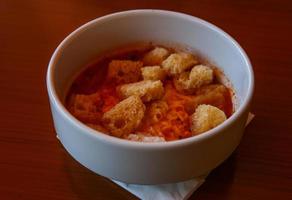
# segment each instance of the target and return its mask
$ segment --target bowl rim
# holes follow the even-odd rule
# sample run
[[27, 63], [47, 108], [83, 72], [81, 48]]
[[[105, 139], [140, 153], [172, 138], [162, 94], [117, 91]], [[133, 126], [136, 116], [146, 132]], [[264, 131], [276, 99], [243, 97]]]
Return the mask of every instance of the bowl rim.
[[[240, 45], [228, 34], [218, 27], [204, 20], [197, 17], [182, 13], [173, 11], [154, 9], [138, 9], [136, 10], [130, 10], [118, 12], [99, 17], [88, 22], [78, 28], [68, 35], [58, 46], [55, 50], [49, 62], [48, 66], [46, 79], [47, 89], [51, 104], [54, 104], [63, 117], [70, 122], [70, 124], [81, 130], [81, 134], [85, 134], [90, 137], [109, 144], [130, 148], [138, 148], [147, 150], [164, 149], [175, 147], [191, 145], [191, 144], [205, 140], [218, 134], [232, 125], [248, 108], [252, 99], [254, 88], [254, 75], [251, 63], [247, 55]], [[248, 68], [249, 85], [246, 96], [243, 100], [241, 104], [237, 109], [225, 122], [210, 130], [198, 135], [183, 139], [174, 141], [151, 143], [136, 142], [114, 137], [95, 130], [87, 126], [83, 123], [75, 118], [65, 107], [58, 96], [55, 89], [54, 82], [54, 71], [56, 63], [65, 48], [75, 37], [93, 26], [100, 23], [104, 23], [108, 20], [113, 20], [120, 17], [131, 15], [132, 16], [139, 15], [141, 14], [152, 15], [154, 14], [159, 15], [170, 16], [179, 18], [197, 23], [210, 29], [231, 42], [236, 48], [244, 60], [245, 64]]]

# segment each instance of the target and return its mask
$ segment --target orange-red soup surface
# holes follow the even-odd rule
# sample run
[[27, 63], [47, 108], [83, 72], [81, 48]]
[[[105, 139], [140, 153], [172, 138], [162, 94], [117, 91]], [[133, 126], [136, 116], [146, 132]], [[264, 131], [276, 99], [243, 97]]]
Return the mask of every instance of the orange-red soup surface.
[[[158, 47], [150, 44], [145, 45], [120, 49], [113, 51], [98, 58], [81, 72], [73, 82], [69, 90], [66, 100], [66, 106], [71, 113], [79, 120], [90, 127], [106, 134], [126, 139], [129, 139], [129, 135], [137, 134], [147, 137], [158, 137], [168, 141], [176, 140], [193, 136], [201, 133], [196, 128], [192, 128], [192, 123], [199, 123], [191, 121], [198, 118], [198, 116], [192, 117], [199, 105], [205, 104], [213, 106], [223, 111], [227, 119], [232, 115], [233, 109], [231, 90], [218, 81], [218, 77], [224, 75], [215, 67], [209, 65], [194, 54], [190, 54], [193, 60], [189, 60], [189, 55], [181, 54], [173, 49], [164, 47]], [[104, 120], [104, 114], [112, 109], [122, 101], [130, 96], [132, 91], [126, 87], [124, 92], [121, 88], [125, 85], [143, 81], [143, 79], [149, 79], [149, 84], [162, 82], [163, 91], [159, 95], [147, 97], [139, 91], [132, 94], [140, 97], [145, 107], [142, 118], [139, 123], [132, 126], [130, 132], [128, 130], [117, 135], [115, 131], [111, 130]], [[212, 79], [204, 82], [197, 79], [204, 75], [199, 69], [200, 64], [206, 66], [212, 70]], [[117, 127], [126, 125], [129, 121], [134, 119], [120, 119], [115, 122]], [[148, 74], [141, 69], [146, 67], [156, 73], [154, 77]], [[154, 65], [156, 69], [152, 68]]]

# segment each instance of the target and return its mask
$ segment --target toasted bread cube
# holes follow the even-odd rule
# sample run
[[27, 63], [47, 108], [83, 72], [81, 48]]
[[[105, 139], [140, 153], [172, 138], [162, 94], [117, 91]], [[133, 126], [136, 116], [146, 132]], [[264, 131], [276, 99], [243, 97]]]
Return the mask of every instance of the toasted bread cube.
[[156, 100], [161, 99], [164, 93], [164, 90], [162, 82], [159, 80], [157, 81], [145, 80], [139, 82], [127, 84], [121, 86], [117, 88], [117, 91], [121, 98], [126, 98], [130, 96], [135, 95], [139, 96], [142, 100], [144, 102], [148, 102], [152, 100]]
[[164, 80], [166, 76], [166, 72], [159, 66], [148, 66], [141, 68], [142, 74], [144, 80], [159, 80], [163, 81]]
[[86, 125], [93, 129], [97, 130], [99, 132], [106, 133], [107, 135], [108, 131], [108, 130], [102, 126], [98, 124], [87, 123]]
[[191, 117], [191, 130], [193, 135], [199, 134], [209, 130], [217, 126], [222, 123], [226, 120], [226, 116], [224, 112], [216, 107], [209, 105], [202, 104], [197, 107], [195, 112]]
[[169, 75], [177, 75], [185, 71], [193, 66], [193, 65], [198, 64], [198, 62], [197, 58], [193, 56], [194, 55], [187, 53], [182, 52], [178, 53], [174, 53], [170, 55], [167, 59], [162, 62], [162, 66], [166, 71]]
[[223, 93], [228, 92], [228, 88], [222, 84], [209, 84], [211, 85], [207, 85], [200, 88], [196, 91], [196, 95], [201, 96], [212, 96], [218, 94], [225, 94]]
[[145, 106], [141, 100], [138, 96], [131, 96], [116, 105], [110, 110], [104, 114], [102, 118], [103, 124], [111, 133], [113, 135], [117, 137], [121, 137], [121, 136], [129, 134], [135, 130], [140, 124], [141, 121], [144, 116], [145, 108], [146, 110]]
[[140, 61], [122, 60], [113, 60], [109, 63], [108, 70], [108, 78], [114, 81], [118, 84], [130, 83], [139, 81], [139, 80], [141, 77], [141, 68], [143, 65], [144, 64]]
[[144, 58], [143, 56], [143, 61], [144, 65], [161, 65], [162, 61], [167, 58], [168, 54], [169, 56], [169, 51], [167, 49], [160, 47], [156, 47], [156, 48], [145, 54]]
[[180, 74], [176, 77], [174, 79], [174, 84], [177, 90], [181, 92], [187, 93], [189, 94], [194, 93], [194, 91], [204, 85], [210, 84], [213, 80], [213, 70], [210, 68], [204, 65], [197, 65], [192, 68], [191, 72], [184, 72]]
[[213, 71], [211, 68], [204, 65], [197, 65], [192, 68], [192, 69], [189, 76], [191, 87], [196, 88], [198, 88], [204, 85], [210, 84], [213, 80]]
[[189, 78], [190, 72], [182, 72], [182, 73], [175, 77], [174, 76], [173, 82], [175, 87], [177, 91], [188, 94], [190, 94], [194, 93], [195, 89], [192, 87], [191, 82]]
[[166, 114], [169, 108], [169, 107], [166, 101], [162, 100], [159, 100], [152, 102], [149, 107], [148, 107], [146, 112], [149, 118], [152, 123], [156, 123], [162, 119]]
[[163, 137], [147, 135], [142, 134], [138, 133], [136, 134], [129, 134], [127, 138], [125, 138], [132, 141], [143, 142], [147, 143], [156, 142], [166, 142], [164, 138]]
[[68, 108], [71, 113], [78, 119], [83, 122], [88, 123], [97, 123], [101, 118], [102, 114], [100, 108], [103, 103], [102, 99], [98, 93], [94, 93], [94, 94], [87, 95], [79, 94], [72, 95], [70, 99], [69, 98]]
[[224, 85], [218, 84], [210, 84], [212, 85], [207, 85], [200, 88], [196, 91], [196, 95], [192, 97], [190, 97], [188, 101], [185, 102], [185, 108], [188, 113], [193, 113], [198, 105], [202, 104], [206, 104], [214, 106], [220, 109], [224, 110], [224, 106], [227, 99], [226, 99], [229, 92], [229, 91]]

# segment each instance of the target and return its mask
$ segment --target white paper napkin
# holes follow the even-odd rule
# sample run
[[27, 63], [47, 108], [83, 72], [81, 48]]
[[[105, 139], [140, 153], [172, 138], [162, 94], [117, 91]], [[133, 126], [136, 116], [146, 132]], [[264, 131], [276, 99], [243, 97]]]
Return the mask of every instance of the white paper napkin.
[[[207, 175], [198, 177], [195, 178], [187, 181], [170, 184], [154, 185], [142, 185], [128, 184], [113, 180], [112, 181], [125, 189], [139, 198], [143, 200], [185, 200], [187, 199], [204, 183], [205, 179], [208, 175], [207, 173]], [[250, 112], [247, 120], [246, 125], [247, 126], [251, 121], [255, 115], [251, 113]]]
[[189, 198], [195, 190], [197, 190], [203, 183], [204, 182], [207, 175], [199, 177], [187, 181], [170, 184], [154, 185], [142, 185], [128, 184], [112, 180], [114, 182], [125, 189], [139, 198], [143, 200], [185, 200]]

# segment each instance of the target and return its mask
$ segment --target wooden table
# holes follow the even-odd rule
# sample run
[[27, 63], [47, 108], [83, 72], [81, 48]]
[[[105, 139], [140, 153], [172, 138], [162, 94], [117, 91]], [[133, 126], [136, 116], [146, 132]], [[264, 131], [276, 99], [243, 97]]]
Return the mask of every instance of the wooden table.
[[255, 71], [256, 87], [252, 110], [257, 116], [247, 128], [241, 144], [231, 157], [223, 164], [211, 173], [204, 184], [190, 199], [292, 199], [292, 57], [292, 2], [288, 0], [284, 1], [248, 1], [244, 0], [232, 1], [157, 1], [134, 1], [130, 0], [118, 1], [75, 0], [71, 1], [61, 0], [30, 0], [24, 1], [0, 0], [0, 151], [0, 198], [4, 200], [9, 199], [137, 199], [133, 195], [117, 186], [110, 181], [91, 172], [72, 159], [56, 139], [51, 117], [46, 90], [45, 77], [48, 62], [54, 50], [64, 37], [81, 25], [99, 16], [118, 11], [141, 8], [155, 8], [173, 10], [197, 16], [217, 25], [233, 36], [247, 52], [251, 59]]

